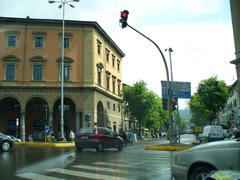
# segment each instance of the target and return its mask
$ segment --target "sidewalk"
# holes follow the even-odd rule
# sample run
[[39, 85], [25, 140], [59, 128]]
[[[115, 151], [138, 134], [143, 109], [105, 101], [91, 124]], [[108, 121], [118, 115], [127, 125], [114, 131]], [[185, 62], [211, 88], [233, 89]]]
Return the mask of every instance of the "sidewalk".
[[25, 146], [40, 147], [74, 147], [75, 145], [75, 143], [73, 142], [52, 142], [54, 143], [46, 142], [14, 142], [14, 145], [19, 146]]
[[146, 150], [150, 150], [167, 151], [181, 151], [189, 149], [193, 147], [194, 147], [194, 143], [190, 143], [184, 144], [186, 143], [174, 144], [170, 144], [170, 142], [166, 140], [162, 140], [162, 139], [160, 140], [153, 145], [149, 145], [144, 148]]

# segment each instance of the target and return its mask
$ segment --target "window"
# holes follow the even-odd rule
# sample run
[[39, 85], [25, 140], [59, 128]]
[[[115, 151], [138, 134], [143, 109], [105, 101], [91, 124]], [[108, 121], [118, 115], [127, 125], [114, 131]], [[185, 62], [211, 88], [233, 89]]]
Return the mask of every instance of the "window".
[[121, 107], [119, 103], [118, 106], [118, 112], [121, 112]]
[[108, 100], [107, 104], [107, 108], [110, 109], [110, 102]]
[[98, 84], [101, 85], [101, 79], [102, 73], [100, 69], [98, 69]]
[[118, 59], [117, 64], [117, 70], [120, 71], [120, 61]]
[[[71, 43], [73, 34], [70, 32], [65, 32], [64, 35], [64, 45], [63, 43], [64, 49], [70, 49], [71, 47]], [[62, 33], [57, 34], [59, 35], [60, 44], [60, 48], [62, 48]]]
[[36, 48], [40, 48], [43, 47], [43, 37], [41, 36], [36, 36], [35, 39], [35, 46]]
[[16, 56], [10, 55], [6, 55], [8, 56], [4, 56], [2, 59], [4, 62], [4, 80], [13, 81], [11, 80], [16, 80], [16, 68], [20, 59], [19, 60]]
[[44, 40], [46, 37], [47, 33], [46, 32], [38, 31], [34, 31], [33, 33], [32, 31], [33, 39], [34, 39], [33, 46], [36, 48], [43, 48], [44, 46]]
[[33, 80], [36, 81], [41, 81], [42, 79], [42, 65], [40, 64], [34, 64], [33, 71]]
[[110, 88], [110, 78], [107, 74], [106, 81], [107, 79], [107, 90], [111, 89]]
[[115, 67], [115, 57], [116, 56], [112, 55], [112, 66]]
[[102, 63], [100, 62], [101, 63], [97, 63], [96, 67], [97, 65], [97, 77], [98, 79], [97, 80], [99, 85], [103, 84], [102, 83], [102, 70], [104, 67]]
[[107, 63], [109, 63], [110, 53], [110, 52], [107, 48], [106, 51], [106, 59]]
[[114, 94], [115, 92], [115, 90], [116, 78], [117, 77], [113, 76], [112, 81], [112, 88]]
[[101, 50], [102, 44], [98, 39], [97, 42], [97, 51], [99, 55], [101, 54]]
[[9, 35], [8, 38], [8, 47], [16, 47], [17, 38], [16, 35]]
[[117, 110], [116, 109], [116, 105], [114, 103], [113, 105], [113, 111]]
[[64, 37], [64, 48], [66, 49], [70, 48], [70, 38], [68, 37]]
[[121, 94], [121, 82], [122, 81], [118, 80], [118, 86], [117, 84], [118, 90], [117, 88], [118, 92], [119, 97]]
[[70, 79], [70, 66], [66, 65], [64, 65], [64, 81], [69, 81]]
[[4, 79], [9, 80], [15, 80], [15, 64], [6, 64], [6, 78]]
[[111, 73], [108, 71], [106, 71], [106, 86], [107, 90], [110, 90], [110, 77]]

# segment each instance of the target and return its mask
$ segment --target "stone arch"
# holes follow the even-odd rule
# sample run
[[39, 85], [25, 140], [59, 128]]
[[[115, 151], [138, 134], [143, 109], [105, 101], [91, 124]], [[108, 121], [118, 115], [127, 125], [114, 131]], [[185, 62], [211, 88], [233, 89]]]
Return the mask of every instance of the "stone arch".
[[[66, 138], [68, 138], [69, 132], [72, 130], [76, 130], [76, 104], [73, 99], [68, 96], [64, 96], [64, 108], [63, 106], [64, 114], [64, 130]], [[58, 137], [60, 136], [61, 128], [61, 100], [59, 97], [55, 102], [53, 106], [53, 131], [56, 132], [56, 136]]]
[[103, 104], [100, 100], [97, 105], [97, 126], [104, 126], [105, 125], [104, 122], [104, 109]]
[[20, 137], [20, 129], [19, 122], [21, 114], [21, 105], [19, 99], [12, 96], [4, 96], [6, 97], [2, 97], [0, 101], [0, 132], [2, 132], [9, 135], [13, 135], [17, 137]]
[[44, 138], [43, 136], [39, 136], [39, 134], [43, 133], [44, 130], [47, 125], [48, 127], [49, 109], [48, 103], [46, 98], [42, 96], [36, 96], [34, 97], [32, 96], [28, 98], [26, 102], [25, 113], [25, 119], [26, 119], [25, 123], [25, 127], [26, 137], [30, 136], [28, 135], [33, 135], [34, 140], [43, 140]]

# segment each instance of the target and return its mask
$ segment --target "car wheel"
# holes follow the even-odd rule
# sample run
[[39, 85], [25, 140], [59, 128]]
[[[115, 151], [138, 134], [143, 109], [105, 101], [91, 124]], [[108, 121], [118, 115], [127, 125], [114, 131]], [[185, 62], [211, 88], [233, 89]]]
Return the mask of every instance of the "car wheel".
[[9, 142], [8, 141], [4, 141], [1, 146], [1, 150], [4, 152], [6, 152], [10, 150], [10, 146], [11, 147]]
[[118, 151], [122, 151], [123, 145], [123, 143], [119, 143], [118, 146]]
[[203, 167], [198, 167], [194, 169], [190, 175], [189, 179], [192, 180], [202, 180], [206, 179], [207, 175], [209, 175], [210, 172], [216, 169], [212, 168], [214, 167], [208, 166], [201, 166]]
[[103, 152], [104, 148], [103, 149], [103, 144], [102, 143], [98, 143], [96, 150], [98, 152]]

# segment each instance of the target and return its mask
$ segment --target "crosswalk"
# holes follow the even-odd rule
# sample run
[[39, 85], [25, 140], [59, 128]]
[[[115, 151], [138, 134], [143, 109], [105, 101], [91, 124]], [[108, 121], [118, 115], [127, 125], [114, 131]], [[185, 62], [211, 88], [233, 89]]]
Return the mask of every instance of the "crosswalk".
[[[146, 172], [146, 166], [151, 165], [149, 164], [143, 164], [145, 163], [141, 161], [131, 162], [132, 163], [121, 161], [117, 162], [112, 161], [108, 162], [93, 162], [90, 164], [75, 164], [65, 168], [54, 168], [46, 169], [45, 172], [37, 173], [39, 172], [28, 172], [17, 174], [15, 176], [20, 178], [34, 180], [52, 180], [75, 179], [86, 179], [117, 180], [130, 180], [135, 179], [133, 175], [133, 174], [140, 173], [140, 172], [145, 170]], [[154, 166], [158, 167], [157, 164]]]

